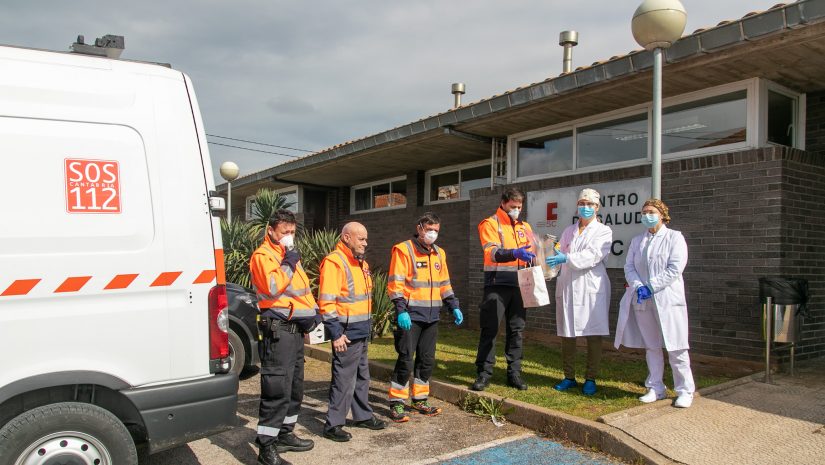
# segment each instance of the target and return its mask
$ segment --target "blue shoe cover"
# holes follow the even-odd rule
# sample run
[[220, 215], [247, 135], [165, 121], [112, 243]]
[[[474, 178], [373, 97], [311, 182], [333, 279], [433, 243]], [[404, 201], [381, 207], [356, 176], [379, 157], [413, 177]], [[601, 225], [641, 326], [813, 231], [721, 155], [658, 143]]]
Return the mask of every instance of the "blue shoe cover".
[[589, 379], [585, 381], [585, 382], [582, 389], [582, 393], [585, 395], [590, 396], [594, 395], [597, 391], [597, 387], [595, 382], [596, 381]]
[[554, 389], [558, 391], [564, 391], [570, 388], [579, 386], [575, 380], [566, 378], [554, 386]]

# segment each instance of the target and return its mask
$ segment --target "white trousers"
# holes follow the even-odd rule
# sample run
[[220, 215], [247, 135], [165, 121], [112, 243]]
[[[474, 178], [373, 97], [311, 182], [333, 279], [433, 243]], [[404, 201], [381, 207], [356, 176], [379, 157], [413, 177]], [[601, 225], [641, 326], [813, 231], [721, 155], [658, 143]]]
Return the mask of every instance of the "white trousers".
[[[633, 310], [646, 348], [646, 358], [649, 374], [645, 382], [645, 387], [653, 389], [660, 394], [666, 392], [666, 387], [663, 381], [664, 369], [664, 357], [663, 350], [664, 344], [661, 326], [653, 299], [648, 299], [645, 304]], [[682, 350], [667, 351], [670, 365], [673, 373], [675, 392], [679, 395], [687, 394], [692, 395], [696, 389], [690, 365], [690, 360], [687, 348]]]

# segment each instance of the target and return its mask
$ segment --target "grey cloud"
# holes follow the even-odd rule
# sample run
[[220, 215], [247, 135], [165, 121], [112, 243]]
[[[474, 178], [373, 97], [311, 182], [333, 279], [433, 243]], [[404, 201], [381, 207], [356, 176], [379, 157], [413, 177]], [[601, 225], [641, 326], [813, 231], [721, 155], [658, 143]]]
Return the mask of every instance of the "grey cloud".
[[304, 115], [316, 113], [316, 109], [312, 103], [306, 100], [290, 96], [281, 96], [268, 99], [264, 104], [276, 113], [282, 115], [289, 115], [293, 116], [298, 115]]

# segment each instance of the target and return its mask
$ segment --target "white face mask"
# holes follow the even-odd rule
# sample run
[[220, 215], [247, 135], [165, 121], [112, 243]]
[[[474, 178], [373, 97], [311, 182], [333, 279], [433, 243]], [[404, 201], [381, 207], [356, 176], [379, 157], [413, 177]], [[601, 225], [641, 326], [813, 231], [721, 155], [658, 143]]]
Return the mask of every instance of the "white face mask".
[[278, 241], [285, 249], [290, 250], [294, 247], [294, 235], [290, 234], [288, 234], [284, 236]]
[[430, 230], [432, 231], [428, 231], [421, 237], [423, 238], [423, 242], [427, 244], [427, 245], [431, 245], [436, 241], [438, 236], [438, 231], [434, 231]]
[[508, 215], [514, 220], [517, 220], [520, 214], [520, 209], [516, 208], [515, 208], [508, 211]]

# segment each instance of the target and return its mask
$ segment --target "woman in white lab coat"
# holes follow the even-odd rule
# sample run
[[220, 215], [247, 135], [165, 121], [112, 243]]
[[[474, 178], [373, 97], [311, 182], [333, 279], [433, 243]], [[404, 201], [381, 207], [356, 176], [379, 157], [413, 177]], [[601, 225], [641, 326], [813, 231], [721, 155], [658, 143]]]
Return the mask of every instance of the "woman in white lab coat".
[[562, 354], [564, 379], [554, 387], [557, 391], [563, 391], [578, 386], [575, 376], [576, 337], [585, 336], [587, 341], [587, 364], [582, 392], [586, 395], [596, 394], [596, 382], [602, 349], [602, 336], [609, 335], [608, 313], [610, 298], [610, 285], [604, 262], [609, 255], [612, 242], [612, 230], [596, 217], [600, 207], [600, 193], [587, 187], [580, 192], [577, 203], [579, 220], [564, 230], [559, 241], [560, 251], [545, 261], [551, 266], [562, 265], [556, 284], [556, 316], [557, 334], [562, 337]]
[[624, 270], [628, 287], [621, 301], [615, 339], [615, 347], [645, 348], [649, 374], [645, 382], [647, 393], [639, 398], [641, 402], [647, 403], [666, 398], [666, 388], [663, 381], [664, 359], [662, 348], [666, 349], [673, 374], [677, 398], [673, 406], [684, 408], [691, 406], [695, 388], [688, 351], [688, 320], [683, 278], [682, 274], [687, 264], [688, 252], [684, 237], [680, 232], [667, 228], [670, 218], [668, 208], [660, 199], [650, 199], [643, 204], [642, 221], [646, 231], [632, 239], [629, 249]]

